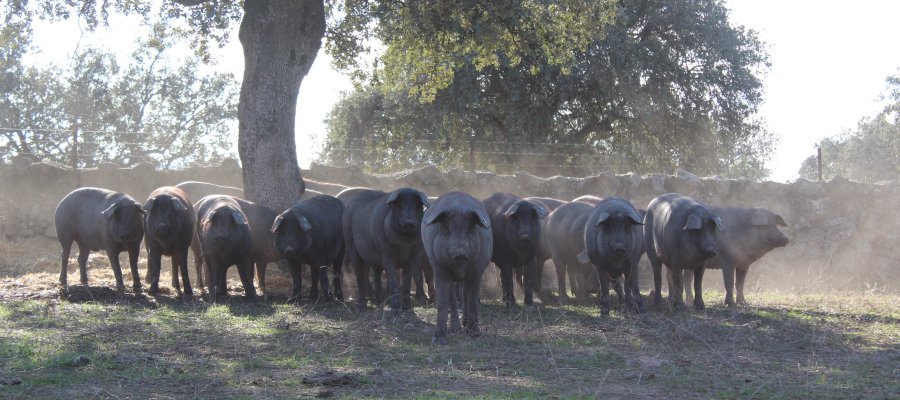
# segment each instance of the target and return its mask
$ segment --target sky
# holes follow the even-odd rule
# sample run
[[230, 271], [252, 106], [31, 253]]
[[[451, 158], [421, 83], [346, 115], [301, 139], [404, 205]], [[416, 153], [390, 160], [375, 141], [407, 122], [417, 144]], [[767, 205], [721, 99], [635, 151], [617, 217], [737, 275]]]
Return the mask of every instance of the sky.
[[[900, 73], [900, 24], [895, 23], [900, 11], [900, 1], [878, 0], [861, 0], [850, 2], [795, 0], [727, 0], [726, 5], [731, 11], [731, 22], [756, 31], [769, 50], [771, 67], [762, 78], [765, 86], [764, 102], [758, 112], [780, 142], [768, 165], [772, 170], [769, 180], [783, 182], [795, 179], [802, 161], [815, 153], [815, 144], [823, 138], [836, 135], [853, 128], [862, 117], [876, 114], [885, 106], [878, 98], [886, 89], [885, 78]], [[298, 157], [301, 167], [307, 167], [320, 148], [326, 134], [323, 120], [343, 91], [352, 90], [349, 79], [331, 68], [330, 58], [321, 51], [300, 88], [296, 126]], [[133, 23], [114, 17], [108, 30], [82, 35], [74, 22], [51, 24], [39, 23], [34, 26], [35, 44], [41, 51], [31, 59], [35, 62], [63, 61], [80, 46], [94, 45], [127, 55], [133, 47]], [[234, 73], [239, 80], [243, 71], [243, 61], [235, 24], [232, 42], [218, 52], [218, 69]]]

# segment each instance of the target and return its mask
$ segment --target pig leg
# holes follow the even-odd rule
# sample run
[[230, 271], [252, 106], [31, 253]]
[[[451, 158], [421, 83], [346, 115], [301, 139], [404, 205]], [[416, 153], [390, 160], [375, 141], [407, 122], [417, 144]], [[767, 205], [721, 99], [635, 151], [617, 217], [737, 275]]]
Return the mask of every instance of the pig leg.
[[450, 283], [450, 303], [449, 307], [450, 313], [450, 332], [458, 332], [462, 331], [462, 327], [459, 316], [459, 310], [461, 301], [460, 288], [461, 283]]
[[735, 277], [735, 269], [733, 265], [727, 262], [723, 264], [722, 269], [726, 293], [725, 302], [726, 305], [733, 308], [735, 306], [733, 294], [734, 289]]
[[372, 292], [374, 293], [375, 303], [380, 305], [384, 303], [385, 299], [384, 294], [382, 278], [383, 268], [373, 266], [372, 269], [373, 270], [372, 279], [373, 288]]
[[699, 265], [694, 272], [694, 288], [695, 296], [693, 304], [695, 309], [699, 311], [704, 310], [705, 306], [702, 296], [702, 281], [705, 269], [703, 265]]
[[318, 269], [319, 275], [319, 283], [324, 300], [329, 301], [329, 302], [333, 300], [331, 293], [329, 289], [328, 270], [327, 265], [316, 268]]
[[61, 260], [61, 270], [59, 280], [60, 285], [63, 289], [67, 287], [67, 272], [68, 260], [71, 250], [73, 240], [65, 240], [61, 239], [60, 242], [62, 247]]
[[[194, 257], [195, 271], [197, 279], [197, 287], [202, 289], [204, 286], [203, 272], [203, 268], [204, 262], [203, 263], [204, 256], [199, 252], [194, 252]], [[209, 280], [210, 276], [207, 272], [207, 280]]]
[[[152, 296], [156, 296], [158, 293], [159, 278], [161, 269], [161, 264], [162, 254], [159, 248], [152, 245], [148, 247], [148, 259], [147, 261], [148, 265], [146, 278], [150, 286], [148, 293]], [[175, 268], [176, 264], [173, 257], [173, 283], [177, 281], [177, 275], [175, 275]], [[173, 284], [176, 290], [180, 291], [179, 287]]]
[[425, 292], [425, 288], [423, 276], [423, 268], [421, 268], [421, 262], [428, 262], [417, 259], [416, 261], [420, 266], [418, 269], [418, 272], [413, 274], [413, 282], [415, 285], [415, 297], [416, 303], [420, 305], [424, 304], [427, 300], [427, 296]]
[[[656, 253], [656, 251], [652, 244], [648, 243], [648, 247], [646, 253], [652, 269], [654, 278], [654, 289], [652, 303], [659, 307], [662, 303], [661, 289], [662, 279], [662, 265], [661, 261]], [[669, 291], [672, 292], [672, 285], [669, 286]], [[644, 243], [647, 243], [646, 238]]]
[[[693, 304], [694, 295], [693, 288], [689, 286], [685, 286], [685, 303]], [[685, 269], [682, 273], [682, 282], [693, 282], [694, 270]]]
[[412, 284], [412, 279], [414, 274], [422, 275], [414, 261], [416, 257], [413, 257], [408, 260], [406, 264], [402, 269], [400, 293], [401, 310], [412, 310], [410, 292]]
[[361, 311], [366, 309], [367, 303], [366, 293], [369, 288], [368, 269], [368, 265], [364, 263], [359, 254], [354, 250], [349, 250], [348, 256], [352, 262], [357, 281], [357, 308]]
[[739, 266], [736, 270], [736, 285], [737, 299], [737, 303], [742, 305], [746, 305], [747, 303], [744, 296], [744, 286], [746, 277], [749, 270], [749, 265], [747, 266]]
[[311, 285], [310, 289], [309, 298], [312, 300], [319, 300], [319, 289], [320, 271], [318, 266], [312, 264], [308, 264], [310, 271], [310, 279], [311, 277], [310, 285]]
[[462, 323], [463, 327], [468, 335], [473, 338], [480, 336], [480, 333], [478, 325], [478, 309], [480, 302], [479, 294], [480, 288], [480, 280], [471, 278], [465, 281], [463, 299], [464, 303]]
[[[398, 267], [396, 260], [388, 259], [383, 260], [384, 270], [387, 278], [389, 301], [392, 312], [395, 316], [401, 312], [400, 289], [400, 281], [399, 283], [397, 273]], [[408, 287], [407, 287], [407, 294], [409, 289]]]
[[[193, 291], [190, 282], [188, 267], [188, 248], [186, 248], [172, 256], [173, 266], [173, 282], [177, 283], [178, 272], [176, 270], [176, 264], [180, 272], [184, 290], [182, 295], [186, 299], [191, 299], [193, 296]], [[177, 290], [177, 284], [175, 285]]]
[[[107, 249], [107, 254], [112, 268], [114, 273], [116, 284], [117, 291], [120, 293], [124, 293], [124, 285], [120, 262], [118, 257], [119, 253], [117, 250]], [[85, 282], [86, 280], [86, 274], [85, 276]]]
[[[138, 264], [140, 248], [140, 243], [137, 243], [128, 250], [130, 269], [131, 269], [133, 285], [132, 286], [134, 294], [141, 294], [141, 284], [139, 275]], [[157, 271], [157, 281], [159, 274]]]
[[[613, 286], [613, 290], [616, 292], [617, 300], [617, 305], [616, 309], [620, 312], [624, 310], [626, 302], [623, 286], [624, 282], [620, 274], [615, 274], [619, 276], [616, 276], [614, 280], [612, 275], [608, 276]], [[601, 283], [603, 278], [601, 277]], [[602, 294], [602, 287], [601, 292]]]
[[568, 304], [568, 298], [566, 286], [566, 273], [567, 267], [563, 260], [554, 257], [553, 260], [557, 277], [559, 296], [558, 300], [560, 305], [564, 305]]
[[[609, 275], [604, 271], [599, 271], [600, 289], [600, 299], [599, 303], [601, 315], [607, 316], [610, 312], [609, 285]], [[614, 283], [617, 288], [618, 288], [618, 283]]]
[[344, 252], [345, 251], [341, 250], [337, 257], [331, 262], [333, 276], [332, 280], [332, 284], [335, 298], [339, 301], [343, 301], [344, 300], [342, 288], [342, 276], [343, 264]]
[[292, 277], [292, 295], [288, 302], [299, 302], [302, 296], [301, 292], [302, 278], [302, 263], [293, 261], [289, 261], [289, 269], [291, 273]]
[[[219, 289], [219, 276], [223, 271], [220, 272], [218, 266], [213, 264], [209, 258], [207, 258], [206, 269], [207, 282], [208, 288], [208, 292], [212, 303], [215, 304], [220, 296]], [[224, 293], [220, 294], [224, 296]]]
[[684, 310], [683, 295], [683, 287], [682, 272], [680, 269], [670, 268], [671, 275], [673, 284], [670, 288], [670, 298], [672, 302], [673, 308], [677, 311]]
[[438, 276], [436, 280], [437, 312], [436, 328], [432, 338], [432, 345], [446, 345], [447, 325], [447, 313], [452, 301], [451, 294], [450, 282]]
[[625, 273], [625, 287], [627, 299], [629, 306], [633, 305], [636, 311], [640, 314], [645, 312], [643, 301], [640, 293], [638, 273], [637, 269], [638, 265], [636, 262], [629, 271]]
[[[255, 263], [257, 279], [259, 283], [260, 292], [262, 292], [263, 300], [268, 300], [268, 291], [266, 285], [266, 276], [267, 262], [258, 262]], [[252, 271], [251, 273], [251, 280], [252, 278]]]
[[527, 307], [533, 304], [534, 288], [535, 284], [534, 284], [536, 272], [536, 263], [533, 259], [526, 261], [523, 270], [523, 275], [524, 303]]
[[428, 299], [429, 303], [433, 303], [436, 299], [434, 275], [430, 262], [426, 260], [424, 264], [422, 264], [422, 270], [425, 282], [428, 289]]
[[86, 270], [86, 264], [90, 253], [90, 249], [86, 246], [79, 244], [79, 251], [78, 262], [79, 266], [80, 282], [84, 287], [88, 288], [88, 278]]
[[500, 268], [501, 284], [503, 295], [503, 299], [507, 307], [516, 305], [515, 298], [513, 292], [513, 270], [512, 266], [505, 264], [501, 264], [497, 266], [501, 267]]
[[253, 282], [253, 264], [247, 259], [240, 261], [237, 265], [240, 278], [242, 282], [242, 286], [244, 287], [245, 295], [248, 299], [255, 300], [256, 296], [255, 288]]

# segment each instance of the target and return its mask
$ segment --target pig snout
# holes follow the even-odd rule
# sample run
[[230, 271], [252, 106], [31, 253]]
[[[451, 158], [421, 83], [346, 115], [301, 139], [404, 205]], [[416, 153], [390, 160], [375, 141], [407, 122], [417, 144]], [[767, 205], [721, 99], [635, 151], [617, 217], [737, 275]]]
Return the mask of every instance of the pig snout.
[[616, 257], [621, 257], [625, 255], [627, 251], [625, 244], [621, 242], [618, 242], [613, 244], [612, 249], [612, 254]]
[[228, 240], [228, 236], [224, 233], [220, 233], [218, 234], [213, 235], [213, 239], [216, 244], [221, 245], [225, 244]]
[[161, 223], [156, 226], [154, 232], [158, 235], [166, 235], [170, 233], [171, 229], [170, 225], [163, 223]]
[[461, 254], [461, 253], [453, 256], [453, 261], [456, 263], [463, 263], [469, 261], [470, 257], [466, 254]]
[[527, 234], [522, 234], [519, 236], [519, 240], [522, 245], [529, 245], [533, 242], [531, 235]]
[[296, 249], [292, 246], [289, 245], [284, 248], [283, 253], [286, 255], [292, 256], [296, 254]]
[[716, 245], [706, 245], [708, 246], [704, 246], [701, 250], [702, 255], [706, 258], [711, 258], [716, 256], [717, 254]]
[[786, 236], [782, 235], [780, 235], [780, 236], [776, 238], [775, 243], [776, 247], [784, 247], [788, 245], [789, 244], [789, 240]]
[[401, 221], [400, 225], [401, 231], [408, 234], [410, 233], [414, 233], [418, 227], [419, 225], [416, 220], [410, 219], [406, 219], [402, 221]]

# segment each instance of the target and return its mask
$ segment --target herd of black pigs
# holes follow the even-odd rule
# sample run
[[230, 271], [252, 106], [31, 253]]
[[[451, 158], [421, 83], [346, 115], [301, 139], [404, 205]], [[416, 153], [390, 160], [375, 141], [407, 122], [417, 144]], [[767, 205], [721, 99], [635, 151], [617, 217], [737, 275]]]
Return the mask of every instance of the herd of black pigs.
[[[365, 309], [370, 299], [378, 304], [387, 302], [395, 314], [411, 308], [410, 287], [416, 281], [417, 296], [425, 297], [423, 286], [427, 284], [430, 299], [436, 301], [437, 321], [432, 344], [445, 344], [448, 329], [477, 336], [482, 274], [491, 261], [499, 268], [503, 302], [515, 306], [514, 281], [520, 282], [529, 306], [535, 293], [541, 293], [543, 263], [551, 258], [556, 269], [560, 304], [568, 302], [566, 276], [576, 298], [584, 298], [599, 279], [601, 314], [610, 313], [610, 283], [617, 294], [619, 311], [645, 312], [637, 271], [639, 258], [646, 253], [654, 274], [652, 301], [661, 305], [662, 264], [666, 264], [670, 303], [677, 311], [684, 308], [683, 292], [696, 310], [703, 310], [702, 277], [707, 268], [723, 269], [727, 305], [745, 302], [743, 290], [749, 266], [772, 249], [788, 245], [788, 239], [776, 226], [787, 226], [782, 217], [763, 208], [718, 208], [675, 193], [658, 196], [643, 210], [624, 199], [583, 196], [570, 201], [496, 193], [480, 201], [463, 192], [449, 192], [435, 198], [410, 187], [387, 192], [309, 180], [295, 205], [279, 214], [270, 208], [242, 199], [242, 189], [193, 181], [155, 189], [142, 204], [125, 194], [99, 188], [78, 188], [64, 197], [55, 211], [55, 226], [62, 249], [60, 285], [67, 286], [67, 265], [73, 242], [78, 244], [80, 281], [87, 286], [86, 262], [90, 251], [106, 250], [120, 293], [125, 289], [118, 254], [128, 251], [134, 293], [142, 293], [137, 261], [142, 240], [148, 253], [146, 277], [151, 297], [158, 294], [162, 255], [172, 257], [172, 288], [186, 298], [194, 297], [188, 271], [188, 250], [193, 251], [198, 287], [205, 287], [212, 303], [226, 294], [226, 269], [235, 264], [246, 296], [255, 300], [254, 265], [261, 292], [266, 295], [265, 274], [266, 264], [285, 259], [293, 278], [293, 300], [300, 299], [302, 265], [310, 265], [310, 298], [342, 299], [342, 267], [352, 263], [357, 281], [357, 307]], [[382, 286], [382, 273], [386, 275], [387, 297]]]

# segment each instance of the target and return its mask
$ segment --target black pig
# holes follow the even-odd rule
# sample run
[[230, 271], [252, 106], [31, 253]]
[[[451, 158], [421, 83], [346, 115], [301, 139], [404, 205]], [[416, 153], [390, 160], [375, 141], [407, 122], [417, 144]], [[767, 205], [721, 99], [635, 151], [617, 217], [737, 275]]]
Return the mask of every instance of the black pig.
[[90, 251], [105, 250], [107, 254], [115, 276], [117, 289], [120, 293], [124, 291], [124, 284], [118, 256], [121, 251], [128, 251], [134, 292], [140, 294], [141, 287], [137, 263], [143, 234], [143, 217], [144, 211], [141, 205], [128, 195], [100, 188], [87, 187], [74, 190], [63, 198], [55, 210], [55, 225], [58, 239], [62, 248], [60, 282], [64, 289], [67, 285], [67, 266], [72, 243], [77, 243], [79, 247], [79, 255], [78, 259], [81, 282], [86, 287], [88, 283], [86, 264]]
[[[609, 298], [609, 279], [613, 278], [618, 298], [633, 307], [640, 313], [644, 311], [638, 280], [638, 262], [643, 251], [643, 219], [638, 211], [628, 201], [618, 198], [607, 198], [595, 206], [587, 220], [584, 229], [585, 252], [579, 254], [578, 259], [580, 263], [591, 262], [597, 269], [600, 282], [600, 300], [601, 314], [607, 315], [610, 309]], [[618, 279], [624, 275], [625, 280], [624, 297]]]
[[226, 280], [227, 269], [232, 265], [236, 265], [247, 298], [255, 299], [256, 295], [252, 280], [252, 266], [250, 258], [251, 246], [251, 233], [247, 218], [236, 199], [230, 196], [218, 195], [210, 195], [197, 202], [194, 206], [197, 217], [197, 234], [203, 259], [207, 264], [209, 275], [207, 286], [212, 301], [216, 302], [218, 296], [227, 295]]
[[[416, 259], [421, 248], [420, 225], [424, 207], [429, 206], [425, 193], [409, 188], [401, 188], [389, 193], [366, 189], [355, 194], [346, 204], [342, 225], [347, 257], [352, 261], [358, 284], [358, 308], [365, 309], [367, 300], [366, 293], [368, 286], [368, 268], [372, 267], [376, 272], [375, 291], [379, 293], [381, 284], [379, 271], [383, 269], [387, 276], [389, 293], [389, 300], [392, 310], [396, 314], [401, 311], [401, 301], [403, 308], [409, 309], [411, 301], [409, 296], [411, 280], [417, 266]], [[401, 289], [397, 275], [398, 268], [403, 270], [403, 284]]]
[[[773, 249], [786, 246], [789, 242], [788, 238], [779, 230], [777, 226], [788, 226], [781, 216], [763, 208], [730, 208], [710, 207], [711, 212], [720, 217], [727, 230], [718, 234], [717, 241], [718, 254], [706, 262], [705, 268], [722, 268], [726, 292], [725, 305], [734, 305], [733, 290], [736, 284], [737, 304], [746, 304], [743, 288], [750, 265]], [[685, 270], [683, 274], [684, 281], [691, 278], [693, 271]], [[686, 290], [686, 297], [688, 302], [693, 297], [691, 290]], [[738, 277], [735, 282], [735, 271]]]
[[674, 287], [670, 287], [669, 296], [676, 310], [684, 308], [682, 297], [683, 285], [681, 273], [686, 269], [694, 270], [694, 289], [697, 295], [694, 301], [694, 308], [701, 311], [705, 307], [702, 297], [702, 279], [705, 261], [717, 255], [717, 232], [724, 229], [722, 221], [710, 211], [706, 205], [691, 198], [674, 193], [669, 193], [657, 197], [649, 203], [644, 221], [644, 242], [654, 275], [654, 299], [656, 304], [661, 304], [661, 269], [663, 263], [672, 271]]
[[483, 203], [466, 194], [458, 192], [450, 192], [441, 196], [426, 211], [421, 224], [421, 236], [425, 253], [433, 270], [436, 289], [437, 315], [436, 329], [432, 339], [432, 344], [443, 345], [446, 341], [448, 310], [451, 318], [451, 330], [461, 329], [458, 313], [457, 285], [462, 285], [463, 293], [463, 326], [472, 337], [478, 335], [478, 308], [480, 300], [480, 286], [483, 273], [491, 257], [493, 239], [490, 219]]
[[163, 255], [170, 256], [172, 260], [172, 286], [180, 293], [179, 276], [180, 270], [183, 283], [185, 298], [193, 297], [193, 293], [189, 278], [187, 262], [188, 253], [192, 239], [196, 216], [190, 199], [181, 189], [168, 186], [156, 189], [149, 196], [143, 207], [145, 211], [144, 231], [145, 243], [148, 253], [148, 265], [147, 280], [150, 285], [149, 294], [157, 295], [161, 266], [161, 259]]
[[541, 220], [547, 215], [548, 211], [542, 204], [529, 201], [508, 193], [496, 193], [483, 200], [491, 220], [491, 227], [493, 239], [493, 248], [491, 260], [500, 270], [503, 299], [507, 306], [515, 305], [513, 278], [513, 271], [524, 271], [524, 278], [525, 304], [532, 304], [533, 300], [532, 290], [534, 285], [535, 273], [531, 268], [524, 268], [525, 265], [533, 266], [535, 256], [539, 249], [541, 241]]
[[288, 260], [293, 280], [293, 297], [299, 300], [301, 293], [301, 268], [303, 264], [310, 265], [312, 282], [310, 293], [310, 299], [318, 298], [318, 288], [321, 283], [325, 299], [331, 299], [328, 288], [327, 271], [319, 269], [332, 264], [334, 275], [334, 286], [335, 296], [339, 299], [343, 298], [341, 288], [341, 266], [343, 259], [344, 245], [341, 225], [344, 207], [341, 201], [330, 195], [320, 195], [307, 200], [298, 201], [289, 209], [277, 216], [270, 229], [275, 234], [275, 246], [279, 253]]

